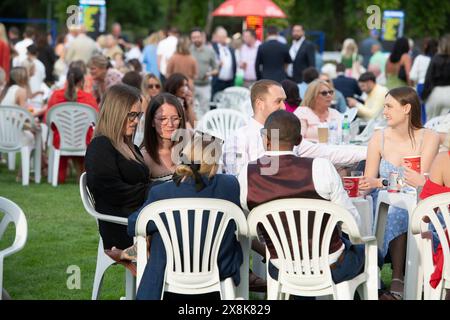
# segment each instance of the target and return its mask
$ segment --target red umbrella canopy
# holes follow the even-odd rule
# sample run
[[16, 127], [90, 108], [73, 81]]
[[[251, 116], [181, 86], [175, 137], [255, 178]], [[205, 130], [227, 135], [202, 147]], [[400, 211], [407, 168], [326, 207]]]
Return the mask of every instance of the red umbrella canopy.
[[275, 18], [286, 18], [285, 13], [275, 4], [269, 0], [228, 0], [223, 3], [213, 12], [212, 16], [227, 16], [231, 17], [244, 16], [257, 16]]

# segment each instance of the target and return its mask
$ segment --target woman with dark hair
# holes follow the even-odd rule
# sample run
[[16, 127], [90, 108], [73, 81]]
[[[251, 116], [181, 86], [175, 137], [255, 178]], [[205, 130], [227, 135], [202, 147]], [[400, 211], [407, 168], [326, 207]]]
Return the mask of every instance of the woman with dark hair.
[[403, 37], [396, 40], [389, 58], [386, 62], [386, 66], [385, 70], [386, 76], [386, 87], [389, 89], [406, 86], [410, 85], [410, 73], [412, 62], [412, 60], [408, 53], [410, 49], [408, 39]]
[[45, 82], [50, 84], [55, 81], [53, 73], [54, 65], [57, 60], [57, 58], [52, 48], [48, 42], [47, 34], [43, 33], [39, 33], [36, 38], [36, 45], [38, 52], [37, 58], [43, 63], [45, 67], [46, 75]]
[[124, 75], [122, 79], [122, 83], [129, 85], [141, 91], [142, 79], [142, 77], [139, 72], [135, 71], [129, 71]]
[[[66, 87], [64, 89], [56, 90], [51, 96], [48, 102], [47, 109], [44, 118], [45, 119], [50, 109], [56, 105], [68, 102], [74, 102], [83, 104], [93, 107], [97, 112], [99, 111], [97, 103], [94, 97], [90, 94], [84, 91], [83, 92], [84, 82], [84, 74], [81, 68], [72, 66], [67, 73]], [[65, 182], [67, 170], [68, 160], [71, 159], [74, 164], [76, 164], [78, 178], [84, 170], [84, 157], [73, 156], [69, 157], [65, 156], [61, 156], [60, 160], [58, 178], [58, 183], [61, 184]], [[60, 145], [60, 136], [57, 127], [52, 123], [50, 128], [53, 132], [53, 146], [58, 149]], [[92, 127], [88, 130], [85, 141], [90, 142], [93, 135], [93, 128]]]
[[[409, 87], [401, 87], [390, 90], [386, 96], [383, 114], [387, 122], [387, 128], [375, 132], [368, 145], [366, 165], [364, 177], [360, 181], [359, 189], [373, 192], [374, 204], [378, 194], [378, 190], [387, 186], [389, 177], [392, 172], [397, 172], [405, 184], [406, 188], [422, 186], [426, 183], [424, 174], [429, 172], [431, 164], [439, 149], [439, 137], [433, 130], [423, 128], [421, 121], [420, 101], [415, 90]], [[390, 205], [388, 213], [383, 245], [381, 249], [384, 257], [389, 251], [392, 262], [392, 274], [391, 293], [400, 300], [403, 296], [403, 282], [406, 252], [406, 235], [408, 227], [408, 211]], [[412, 155], [421, 156], [421, 166], [419, 174], [407, 166], [403, 158]]]
[[186, 124], [184, 116], [184, 110], [179, 101], [173, 94], [163, 93], [152, 99], [147, 109], [145, 117], [144, 138], [142, 151], [144, 159], [150, 171], [151, 179], [156, 180], [163, 181], [171, 179], [175, 169], [175, 164], [172, 157], [172, 149], [176, 143], [175, 138], [175, 134], [178, 129], [186, 129]]
[[191, 88], [189, 86], [188, 78], [180, 73], [173, 73], [166, 81], [164, 87], [164, 91], [172, 94], [176, 96], [180, 101], [185, 111], [184, 117], [188, 128], [194, 128], [195, 126], [196, 117], [193, 108], [193, 96]]
[[424, 87], [422, 95], [423, 100], [426, 104], [426, 108], [427, 118], [430, 119], [436, 116], [448, 113], [450, 109], [449, 93], [450, 87], [450, 34], [446, 34], [440, 39], [439, 43], [438, 52], [431, 60], [425, 79]]
[[287, 98], [284, 103], [285, 103], [286, 110], [289, 112], [294, 112], [303, 100], [300, 97], [298, 85], [294, 82], [288, 79], [286, 79], [281, 82], [282, 86], [287, 97]]
[[[426, 73], [429, 66], [431, 60], [437, 52], [438, 45], [438, 41], [434, 39], [426, 38], [425, 37], [423, 45], [423, 54], [419, 54], [414, 60], [411, 70], [410, 74], [410, 78], [416, 85], [416, 90], [420, 98], [423, 92]], [[422, 103], [421, 107], [422, 123], [425, 123], [427, 119], [425, 109], [425, 105]]]

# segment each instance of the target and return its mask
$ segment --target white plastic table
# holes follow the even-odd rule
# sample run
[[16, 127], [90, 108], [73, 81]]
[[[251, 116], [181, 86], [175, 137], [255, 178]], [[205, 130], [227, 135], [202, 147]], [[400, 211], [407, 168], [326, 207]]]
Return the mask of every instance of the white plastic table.
[[392, 205], [407, 210], [409, 219], [408, 225], [407, 238], [406, 265], [404, 285], [404, 300], [420, 300], [422, 291], [422, 279], [421, 274], [419, 249], [418, 248], [420, 235], [412, 235], [410, 226], [412, 214], [417, 204], [417, 195], [408, 193], [390, 193], [385, 190], [379, 191], [373, 230], [378, 242], [379, 249], [383, 246], [384, 235], [389, 205]]

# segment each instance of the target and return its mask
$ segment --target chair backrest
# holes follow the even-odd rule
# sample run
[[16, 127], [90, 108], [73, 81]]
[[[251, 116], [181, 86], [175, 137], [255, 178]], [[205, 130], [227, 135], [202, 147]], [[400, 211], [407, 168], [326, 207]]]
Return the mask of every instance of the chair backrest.
[[329, 264], [329, 250], [332, 234], [338, 222], [344, 222], [351, 238], [357, 240], [361, 238], [357, 224], [354, 218], [345, 208], [325, 200], [309, 199], [284, 199], [268, 202], [253, 209], [248, 216], [249, 233], [253, 236], [258, 236], [259, 229], [266, 233], [272, 243], [278, 257], [271, 262], [280, 270], [278, 280], [282, 286], [292, 287], [301, 291], [319, 291], [328, 290], [331, 295], [333, 284]]
[[139, 147], [143, 141], [144, 137], [145, 121], [145, 116], [143, 116], [140, 120], [135, 133], [133, 143]]
[[341, 114], [342, 118], [343, 121], [346, 114], [347, 115], [349, 123], [351, 123], [356, 117], [358, 109], [356, 108], [346, 108], [348, 109], [344, 112], [346, 113]]
[[[149, 221], [154, 222], [161, 236], [166, 251], [167, 259], [165, 279], [165, 291], [183, 294], [197, 294], [220, 291], [220, 282], [217, 259], [222, 238], [228, 224], [232, 220], [236, 222], [237, 234], [247, 235], [247, 224], [245, 216], [241, 209], [233, 203], [225, 200], [198, 198], [182, 198], [157, 201], [143, 208], [136, 222], [136, 235], [138, 243], [137, 282], [139, 286], [147, 260], [141, 253], [141, 243], [145, 247], [146, 228]], [[190, 235], [193, 235], [192, 248], [190, 244]]]
[[7, 228], [10, 223], [14, 223], [16, 230], [15, 239], [11, 247], [1, 251], [1, 253], [4, 257], [14, 253], [22, 249], [26, 243], [27, 237], [27, 223], [25, 215], [20, 207], [16, 204], [10, 200], [0, 196], [0, 212], [3, 212], [4, 214], [3, 218], [0, 223], [0, 239], [2, 238]]
[[26, 121], [31, 125], [33, 125], [33, 117], [31, 113], [27, 110], [21, 107], [17, 106], [0, 106], [0, 151], [7, 152], [14, 151], [18, 151], [22, 146], [22, 132]]
[[[82, 153], [85, 152], [87, 147], [86, 142], [86, 135], [90, 126], [95, 126], [97, 119], [97, 112], [91, 107], [87, 105], [72, 102], [70, 103], [64, 103], [56, 105], [50, 109], [47, 115], [47, 122], [49, 129], [52, 123], [57, 127], [60, 137], [60, 148], [61, 152], [78, 152]], [[50, 144], [53, 139], [49, 139]], [[52, 133], [49, 134], [52, 138]]]
[[374, 131], [375, 131], [376, 127], [385, 126], [386, 123], [384, 119], [380, 119], [376, 118], [377, 119], [372, 119], [368, 121], [366, 126], [362, 132], [354, 138], [356, 139], [354, 140], [359, 140], [363, 142], [365, 142], [369, 141], [372, 136]]
[[[442, 251], [444, 259], [444, 263], [442, 271], [442, 281], [446, 282], [445, 288], [450, 286], [450, 244], [447, 240], [445, 235], [446, 231], [450, 225], [450, 192], [432, 196], [424, 200], [419, 202], [412, 215], [411, 222], [412, 233], [417, 234], [429, 231], [429, 223], [424, 222], [422, 218], [426, 216], [430, 219], [430, 223], [434, 226], [442, 246]], [[433, 254], [431, 239], [424, 237], [420, 237], [421, 244], [419, 248], [421, 255], [421, 261], [423, 269], [425, 295], [430, 289], [429, 281], [431, 275], [434, 271]], [[445, 223], [444, 227], [441, 222], [441, 221]], [[438, 214], [442, 217], [439, 219]]]
[[129, 224], [127, 218], [102, 214], [95, 210], [95, 202], [93, 197], [88, 188], [87, 183], [87, 174], [84, 172], [80, 177], [79, 187], [80, 191], [81, 200], [85, 209], [92, 217], [96, 219], [96, 221], [101, 220], [116, 223], [123, 225]]
[[226, 140], [234, 131], [243, 126], [247, 124], [247, 118], [241, 113], [235, 110], [225, 109], [216, 109], [208, 112], [204, 115], [201, 121], [200, 127], [202, 131], [218, 137], [222, 139], [222, 140]]
[[215, 95], [213, 100], [216, 104], [217, 108], [232, 109], [243, 113], [248, 116], [252, 116], [253, 112], [251, 105], [250, 91], [246, 88], [240, 87], [231, 87], [219, 92]]

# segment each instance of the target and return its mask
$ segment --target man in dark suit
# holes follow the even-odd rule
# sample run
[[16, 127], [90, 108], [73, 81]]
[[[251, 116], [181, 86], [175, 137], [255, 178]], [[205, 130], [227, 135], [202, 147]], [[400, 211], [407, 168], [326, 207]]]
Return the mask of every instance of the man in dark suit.
[[279, 82], [287, 78], [286, 69], [287, 65], [291, 62], [291, 58], [289, 55], [289, 50], [287, 46], [277, 40], [278, 31], [275, 26], [268, 26], [267, 33], [268, 36], [266, 42], [259, 46], [256, 58], [255, 69], [258, 80], [263, 79], [268, 79]]
[[237, 67], [236, 59], [234, 49], [227, 45], [227, 41], [228, 35], [226, 30], [222, 27], [218, 27], [215, 32], [215, 37], [218, 41], [212, 44], [212, 45], [215, 52], [219, 67], [219, 73], [213, 77], [212, 84], [212, 91], [211, 98], [213, 98], [216, 93], [234, 85], [234, 81]]
[[291, 75], [288, 69], [288, 73], [296, 83], [300, 83], [303, 81], [302, 74], [305, 69], [309, 67], [315, 67], [315, 48], [314, 44], [310, 41], [306, 40], [304, 31], [303, 26], [299, 25], [294, 25], [292, 28], [292, 37], [293, 41], [291, 47], [289, 51], [292, 61], [293, 59], [292, 71]]
[[336, 67], [337, 78], [333, 79], [334, 88], [338, 90], [344, 95], [345, 98], [349, 98], [359, 97], [362, 93], [360, 88], [356, 79], [345, 76], [345, 67], [343, 63], [339, 63]]

